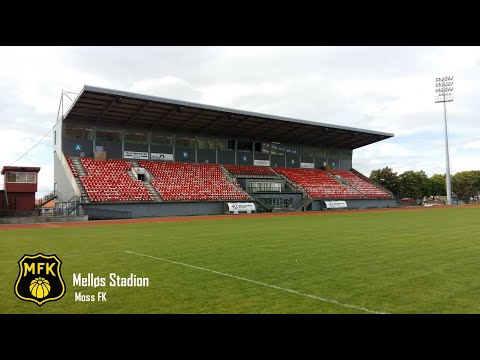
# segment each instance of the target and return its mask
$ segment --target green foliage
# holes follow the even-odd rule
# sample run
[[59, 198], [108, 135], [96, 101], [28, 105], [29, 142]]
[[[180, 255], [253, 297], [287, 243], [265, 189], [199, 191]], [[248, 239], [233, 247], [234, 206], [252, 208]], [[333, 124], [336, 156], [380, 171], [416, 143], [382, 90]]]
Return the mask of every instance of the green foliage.
[[[408, 197], [419, 199], [430, 196], [446, 196], [446, 180], [444, 174], [434, 174], [429, 178], [423, 170], [419, 171], [406, 171], [399, 175], [390, 168], [385, 166], [385, 168], [371, 171], [370, 180], [383, 186], [401, 198]], [[472, 197], [477, 196], [480, 191], [480, 171], [463, 171], [452, 176], [452, 193], [458, 195], [460, 199], [468, 203]]]
[[422, 170], [420, 171], [407, 171], [403, 173], [399, 176], [400, 190], [401, 197], [410, 197], [416, 199], [421, 199], [426, 196], [429, 196], [430, 191], [429, 190], [430, 186], [429, 179], [426, 173]]
[[390, 191], [395, 194], [399, 194], [399, 181], [397, 173], [393, 172], [392, 168], [386, 167], [382, 169], [374, 170], [370, 173], [369, 179], [373, 182], [379, 184]]
[[435, 174], [430, 177], [430, 191], [429, 195], [434, 196], [446, 196], [446, 178], [444, 174]]
[[455, 174], [452, 178], [452, 192], [456, 194], [459, 198], [469, 204], [471, 198], [477, 195], [480, 190], [480, 171], [463, 171]]

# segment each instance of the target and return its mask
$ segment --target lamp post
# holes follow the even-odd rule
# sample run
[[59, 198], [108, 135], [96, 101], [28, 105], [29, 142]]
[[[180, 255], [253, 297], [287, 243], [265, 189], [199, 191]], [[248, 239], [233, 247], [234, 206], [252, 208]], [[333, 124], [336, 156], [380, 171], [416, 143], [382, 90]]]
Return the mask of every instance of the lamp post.
[[443, 102], [444, 106], [444, 113], [445, 135], [445, 146], [446, 168], [446, 181], [447, 201], [447, 205], [451, 205], [452, 203], [450, 168], [448, 138], [447, 119], [446, 102], [453, 102], [453, 76], [444, 76], [446, 77], [436, 78], [436, 91], [437, 95], [435, 98], [435, 103]]

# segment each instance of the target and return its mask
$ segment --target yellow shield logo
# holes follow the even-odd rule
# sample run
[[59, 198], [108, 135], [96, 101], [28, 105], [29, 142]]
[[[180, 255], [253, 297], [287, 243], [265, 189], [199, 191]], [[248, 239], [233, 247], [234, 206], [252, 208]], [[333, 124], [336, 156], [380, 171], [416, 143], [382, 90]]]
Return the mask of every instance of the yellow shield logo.
[[18, 261], [19, 267], [19, 275], [15, 285], [15, 294], [21, 299], [27, 301], [32, 301], [36, 303], [40, 306], [46, 302], [60, 299], [65, 293], [66, 287], [61, 274], [60, 268], [62, 263], [56, 255], [46, 255], [39, 253], [35, 255], [25, 255]]

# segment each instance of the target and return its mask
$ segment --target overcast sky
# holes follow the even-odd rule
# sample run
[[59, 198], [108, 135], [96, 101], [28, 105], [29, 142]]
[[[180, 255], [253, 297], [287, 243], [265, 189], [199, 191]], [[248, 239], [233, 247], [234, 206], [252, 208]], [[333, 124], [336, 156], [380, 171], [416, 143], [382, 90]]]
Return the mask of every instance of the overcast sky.
[[[400, 174], [407, 170], [424, 170], [429, 176], [445, 172], [444, 124], [443, 104], [435, 102], [435, 78], [449, 75], [454, 76], [454, 102], [447, 104], [451, 173], [467, 170], [480, 170], [480, 128], [478, 116], [480, 107], [480, 47], [355, 47], [278, 47], [259, 46], [255, 47], [0, 47], [0, 166], [40, 166], [38, 198], [53, 190], [53, 155], [51, 134], [25, 156], [29, 149], [51, 130], [56, 120], [62, 90], [78, 93], [84, 85], [89, 85], [263, 113], [392, 133], [394, 137], [353, 151], [353, 167], [368, 176], [372, 170], [388, 166]], [[65, 109], [71, 104], [66, 98]]]

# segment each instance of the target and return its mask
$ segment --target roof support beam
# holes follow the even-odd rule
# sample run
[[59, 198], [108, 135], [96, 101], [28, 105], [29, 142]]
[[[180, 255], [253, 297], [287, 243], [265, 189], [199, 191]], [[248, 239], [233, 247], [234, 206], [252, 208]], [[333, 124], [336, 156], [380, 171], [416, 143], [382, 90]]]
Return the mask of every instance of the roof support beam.
[[296, 130], [299, 129], [304, 126], [303, 124], [293, 125], [293, 123], [289, 123], [288, 126], [285, 127], [285, 131], [280, 132], [276, 135], [281, 136], [282, 136], [289, 133], [295, 133]]
[[175, 130], [182, 129], [187, 123], [196, 119], [200, 116], [205, 113], [205, 110], [201, 110], [200, 112], [196, 114], [192, 117], [187, 119], [180, 124], [180, 125], [175, 128]]
[[167, 117], [172, 113], [175, 111], [177, 111], [178, 107], [176, 106], [174, 107], [161, 117], [150, 127], [149, 131], [151, 131], [159, 125], [161, 121], [165, 119]]
[[214, 125], [217, 121], [225, 119], [230, 115], [230, 113], [226, 113], [222, 116], [220, 117], [215, 119], [208, 124], [198, 129], [201, 131], [208, 129], [210, 126]]
[[103, 116], [114, 106], [117, 101], [118, 98], [114, 98], [107, 108], [99, 115], [97, 119], [99, 120], [102, 119]]
[[147, 101], [144, 105], [133, 114], [132, 115], [123, 125], [123, 127], [127, 126], [130, 123], [137, 118], [139, 114], [145, 110], [151, 103], [153, 101]]
[[248, 128], [248, 129], [243, 130], [239, 135], [241, 136], [248, 135], [252, 130], [257, 131], [263, 127], [267, 126], [271, 126], [273, 124], [270, 120], [266, 120], [266, 121], [260, 124], [257, 124]]
[[[246, 118], [238, 120], [235, 124], [236, 126], [239, 125], [240, 125], [246, 121], [251, 119], [254, 117], [252, 116], [247, 116]], [[228, 115], [224, 116], [216, 120], [221, 120], [227, 118], [227, 117], [234, 118], [235, 116], [235, 114], [226, 114]], [[226, 125], [218, 129], [215, 130], [218, 131], [222, 131], [225, 129], [231, 128], [230, 127], [230, 125]], [[205, 125], [205, 129], [209, 127], [215, 123], [211, 123], [206, 126]], [[234, 116], [231, 116], [232, 115]]]

